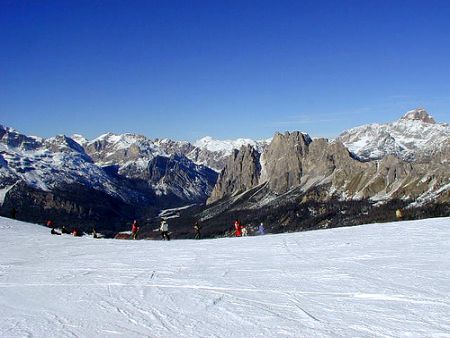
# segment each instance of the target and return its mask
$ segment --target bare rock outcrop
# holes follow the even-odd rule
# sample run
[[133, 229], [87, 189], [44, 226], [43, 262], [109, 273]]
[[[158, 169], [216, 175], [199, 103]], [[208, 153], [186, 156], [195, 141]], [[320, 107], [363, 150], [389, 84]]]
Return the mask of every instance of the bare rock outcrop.
[[225, 167], [220, 174], [216, 184], [207, 203], [211, 203], [224, 197], [225, 196], [238, 193], [252, 188], [258, 185], [261, 171], [260, 160], [260, 154], [251, 146], [242, 146], [240, 150], [234, 150], [231, 156], [229, 156]]
[[301, 181], [304, 169], [304, 162], [309, 150], [309, 144], [312, 142], [309, 136], [300, 132], [284, 133], [286, 134], [277, 133], [263, 155], [265, 174], [271, 190], [277, 193], [283, 193], [293, 186], [298, 185]]
[[433, 196], [443, 202], [448, 201], [450, 176], [448, 157], [448, 147], [444, 146], [434, 154], [435, 161], [424, 163], [407, 162], [393, 155], [386, 156], [379, 160], [371, 161], [362, 161], [357, 158], [339, 141], [329, 141], [325, 139], [312, 140], [305, 134], [298, 132], [293, 132], [282, 134], [276, 134], [266, 150], [261, 156], [252, 148], [243, 148], [231, 156], [219, 178], [209, 202], [212, 202], [227, 196], [232, 196], [253, 188], [262, 183], [266, 183], [269, 193], [277, 197], [294, 189], [304, 193], [313, 188], [320, 186], [327, 186], [328, 193], [320, 198], [325, 199], [351, 200], [356, 199], [388, 200], [389, 199], [412, 200], [425, 196]]

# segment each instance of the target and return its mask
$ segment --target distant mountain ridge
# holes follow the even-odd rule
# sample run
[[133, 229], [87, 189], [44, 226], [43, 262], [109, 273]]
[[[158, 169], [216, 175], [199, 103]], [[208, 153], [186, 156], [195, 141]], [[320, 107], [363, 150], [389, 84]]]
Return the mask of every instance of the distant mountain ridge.
[[[46, 139], [22, 134], [11, 128], [0, 126], [0, 204], [3, 216], [13, 207], [24, 208], [28, 205], [27, 220], [41, 221], [50, 216], [92, 225], [109, 218], [118, 228], [128, 219], [138, 217], [150, 219], [157, 216], [161, 209], [178, 207], [190, 204], [202, 204], [208, 199], [210, 204], [199, 218], [212, 219], [217, 215], [238, 210], [280, 207], [293, 200], [344, 201], [367, 199], [373, 201], [408, 200], [421, 205], [435, 201], [448, 203], [449, 187], [450, 130], [448, 124], [437, 123], [424, 109], [416, 109], [406, 113], [400, 120], [385, 124], [373, 124], [349, 129], [334, 140], [314, 139], [302, 132], [278, 133], [271, 139], [257, 141], [249, 139], [221, 140], [205, 137], [193, 143], [166, 139], [151, 139], [143, 135], [106, 133], [90, 141], [78, 134], [69, 137], [62, 135]], [[251, 193], [251, 202], [244, 197]]]
[[233, 217], [240, 216], [244, 222], [263, 221], [271, 225], [273, 231], [299, 230], [311, 228], [337, 226], [345, 222], [349, 224], [366, 221], [360, 214], [361, 209], [374, 222], [392, 219], [392, 208], [407, 208], [409, 214], [446, 215], [450, 210], [450, 131], [447, 124], [438, 124], [423, 109], [407, 112], [399, 121], [382, 125], [369, 125], [351, 129], [335, 140], [313, 139], [306, 134], [298, 132], [277, 133], [262, 153], [251, 146], [244, 146], [232, 153], [220, 175], [205, 209], [196, 216], [209, 225], [216, 227], [218, 223], [225, 227]]
[[450, 126], [445, 123], [438, 123], [423, 109], [416, 109], [408, 112], [399, 120], [391, 123], [383, 124], [370, 124], [350, 129], [341, 134], [337, 139], [343, 143], [347, 148], [359, 158], [363, 160], [373, 160], [380, 159], [388, 155], [393, 155], [407, 161], [427, 161], [438, 152], [447, 151], [450, 146]]
[[172, 150], [173, 142], [163, 141], [156, 145], [145, 137], [130, 134], [119, 136], [108, 134], [90, 142], [79, 136], [74, 139], [62, 135], [46, 139], [26, 136], [13, 129], [0, 126], [0, 203], [2, 215], [8, 215], [9, 210], [18, 209], [19, 215], [31, 221], [44, 222], [46, 218], [57, 218], [72, 223], [97, 225], [102, 222], [105, 227], [123, 226], [126, 220], [136, 217], [152, 217], [157, 214], [161, 208], [204, 202], [209, 196], [218, 174], [208, 167], [197, 165], [180, 153], [182, 149], [183, 143], [176, 143], [176, 149]]

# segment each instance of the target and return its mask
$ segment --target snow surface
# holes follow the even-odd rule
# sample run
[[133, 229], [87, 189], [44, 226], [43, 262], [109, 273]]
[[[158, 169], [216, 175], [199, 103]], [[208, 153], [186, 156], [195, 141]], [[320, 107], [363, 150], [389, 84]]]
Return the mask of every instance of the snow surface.
[[72, 237], [68, 235], [52, 236], [47, 228], [0, 217], [0, 337], [11, 337], [276, 337], [450, 337], [450, 218], [368, 225], [319, 231], [240, 238], [228, 238], [207, 240], [127, 241]]

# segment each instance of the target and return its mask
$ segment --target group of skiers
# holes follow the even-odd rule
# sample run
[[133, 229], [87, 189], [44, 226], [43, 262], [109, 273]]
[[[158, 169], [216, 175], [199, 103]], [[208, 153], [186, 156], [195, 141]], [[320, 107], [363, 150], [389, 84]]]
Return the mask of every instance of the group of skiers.
[[[75, 228], [70, 229], [62, 225], [61, 232], [57, 231], [54, 224], [52, 220], [48, 220], [47, 225], [51, 230], [51, 235], [71, 234], [77, 237], [83, 235]], [[166, 218], [162, 218], [160, 224], [159, 228], [153, 231], [160, 231], [161, 239], [164, 240], [170, 241], [169, 225]], [[247, 236], [248, 232], [247, 227], [242, 225], [240, 221], [237, 218], [234, 223], [233, 236], [238, 237]], [[140, 228], [136, 219], [132, 222], [130, 239], [135, 240], [137, 239]], [[197, 220], [193, 226], [194, 234], [194, 238], [198, 240], [202, 238], [201, 233], [202, 228], [200, 222]], [[265, 231], [264, 224], [260, 223], [258, 229], [259, 235], [264, 235]], [[95, 238], [99, 238], [94, 227], [91, 234]]]
[[[75, 227], [70, 230], [63, 225], [61, 229], [61, 232], [57, 231], [52, 220], [48, 220], [47, 225], [51, 230], [51, 235], [71, 234], [77, 237], [82, 235]], [[248, 236], [248, 231], [247, 226], [242, 225], [239, 219], [235, 219], [232, 234], [236, 237]], [[168, 221], [162, 217], [159, 228], [153, 231], [160, 231], [161, 238], [164, 240], [170, 241], [170, 235]], [[140, 229], [136, 220], [132, 222], [131, 233], [130, 239], [136, 240]], [[198, 220], [193, 226], [194, 234], [194, 239], [201, 239], [201, 226]], [[265, 230], [264, 223], [260, 222], [257, 232], [261, 235], [265, 235]], [[397, 209], [395, 213], [398, 220], [403, 220], [403, 213], [401, 209]], [[92, 234], [93, 238], [98, 238], [97, 233], [93, 227]], [[16, 211], [14, 208], [11, 214], [11, 218], [16, 218]]]
[[[164, 240], [170, 241], [169, 225], [168, 224], [167, 219], [163, 218], [162, 217], [159, 228], [153, 231], [160, 231], [161, 239]], [[237, 218], [234, 223], [234, 227], [233, 232], [234, 236], [238, 237], [247, 236], [248, 232], [247, 227], [242, 225], [240, 221]], [[202, 228], [200, 222], [197, 220], [193, 226], [194, 234], [194, 239], [202, 239], [201, 232]], [[138, 232], [140, 228], [139, 227], [135, 219], [132, 224], [131, 230], [131, 234], [130, 239], [135, 240], [137, 239]], [[259, 235], [265, 235], [265, 228], [262, 221], [258, 227], [258, 231]]]
[[[248, 236], [248, 231], [246, 226], [242, 225], [240, 221], [237, 218], [234, 223], [234, 235], [237, 237]], [[262, 221], [258, 227], [258, 231], [260, 235], [264, 235], [265, 233], [264, 223], [263, 225]]]
[[[80, 237], [83, 235], [75, 228], [69, 229], [69, 228], [63, 225], [60, 232], [55, 229], [55, 226], [52, 220], [48, 220], [47, 223], [47, 227], [51, 228], [51, 234], [54, 235], [70, 234], [76, 237]], [[94, 228], [93, 231], [93, 237], [96, 238], [97, 238], [97, 234]]]
[[[170, 241], [170, 235], [167, 221], [163, 218], [161, 221], [159, 229], [155, 229], [160, 231], [161, 237], [164, 240]], [[137, 223], [137, 220], [134, 220], [132, 224], [131, 234], [130, 239], [135, 240], [137, 239], [138, 231], [139, 233], [140, 228]]]
[[[71, 234], [74, 236], [81, 236], [81, 234], [76, 228], [72, 228], [72, 230], [70, 230], [63, 225], [61, 229], [61, 233], [56, 230], [52, 220], [47, 221], [47, 226], [51, 228], [51, 234], [56, 235], [67, 234]], [[246, 226], [242, 225], [239, 219], [235, 219], [234, 223], [234, 227], [232, 233], [235, 237], [239, 237], [248, 236], [248, 230]], [[170, 235], [168, 221], [162, 217], [159, 228], [153, 231], [160, 231], [160, 233], [162, 240], [170, 241]], [[132, 222], [131, 233], [130, 239], [136, 240], [140, 227], [138, 226], [137, 219]], [[194, 234], [194, 239], [201, 239], [201, 226], [198, 220], [193, 226]], [[261, 222], [258, 227], [257, 231], [260, 235], [264, 235], [266, 231], [265, 230], [264, 223]], [[403, 213], [401, 209], [396, 209], [396, 217], [399, 221], [403, 219]], [[94, 227], [92, 232], [93, 238], [99, 238]], [[14, 211], [14, 218], [15, 216], [15, 209]]]

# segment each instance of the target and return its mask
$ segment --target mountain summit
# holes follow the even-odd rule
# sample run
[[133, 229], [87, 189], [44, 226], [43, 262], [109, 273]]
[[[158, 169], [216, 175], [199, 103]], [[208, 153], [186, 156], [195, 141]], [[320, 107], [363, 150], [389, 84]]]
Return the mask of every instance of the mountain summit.
[[418, 120], [423, 122], [432, 124], [436, 124], [436, 122], [432, 116], [428, 114], [426, 110], [422, 108], [418, 108], [407, 112], [401, 119], [402, 120], [413, 120], [417, 121]]
[[405, 113], [403, 117], [396, 121], [384, 124], [369, 124], [350, 129], [341, 134], [337, 139], [343, 143], [347, 148], [361, 160], [375, 160], [380, 159], [388, 155], [393, 155], [407, 161], [429, 161], [431, 156], [436, 155], [437, 152], [446, 152], [450, 147], [449, 139], [450, 131], [449, 125], [444, 123], [438, 123], [429, 115], [425, 109], [415, 109]]

